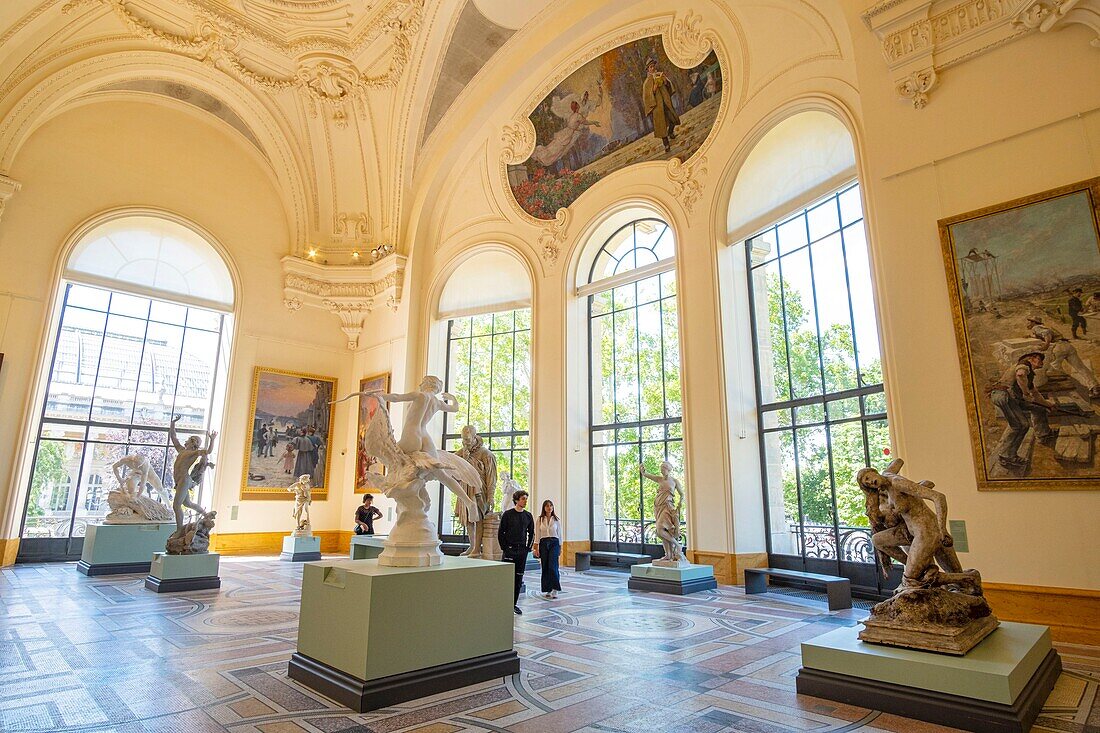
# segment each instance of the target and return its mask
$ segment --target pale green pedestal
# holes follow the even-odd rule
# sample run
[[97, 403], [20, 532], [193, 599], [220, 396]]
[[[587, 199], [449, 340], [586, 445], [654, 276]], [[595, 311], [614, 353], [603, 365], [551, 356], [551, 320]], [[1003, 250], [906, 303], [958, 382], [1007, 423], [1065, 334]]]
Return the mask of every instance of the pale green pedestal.
[[281, 560], [295, 562], [321, 560], [320, 543], [320, 538], [312, 535], [306, 536], [298, 536], [290, 535], [283, 539], [282, 551], [280, 555]]
[[1052, 648], [1048, 627], [1002, 621], [1000, 626], [963, 657], [894, 647], [859, 641], [860, 626], [843, 627], [801, 644], [803, 665], [797, 680], [798, 692], [968, 730], [987, 732], [1028, 731], [1061, 670], [1060, 660]]
[[718, 588], [712, 565], [687, 564], [677, 567], [668, 567], [648, 563], [631, 565], [628, 589], [684, 595], [704, 590], [712, 590]]
[[81, 557], [76, 569], [81, 573], [91, 576], [132, 573], [148, 573], [150, 568], [150, 558], [153, 553], [164, 549], [167, 539], [175, 530], [175, 523], [132, 524], [89, 524], [86, 530]]
[[384, 543], [387, 537], [384, 535], [352, 535], [350, 543], [350, 560], [376, 559], [380, 555], [384, 548]]
[[382, 567], [377, 560], [328, 560], [304, 565], [297, 651], [289, 665], [289, 676], [360, 712], [449, 690], [518, 672], [520, 663], [513, 649], [513, 566], [504, 563], [446, 556], [442, 565], [427, 567]]
[[216, 553], [210, 553], [186, 555], [170, 555], [159, 551], [153, 555], [149, 576], [145, 579], [145, 587], [158, 593], [208, 589], [220, 587], [219, 569], [220, 555]]

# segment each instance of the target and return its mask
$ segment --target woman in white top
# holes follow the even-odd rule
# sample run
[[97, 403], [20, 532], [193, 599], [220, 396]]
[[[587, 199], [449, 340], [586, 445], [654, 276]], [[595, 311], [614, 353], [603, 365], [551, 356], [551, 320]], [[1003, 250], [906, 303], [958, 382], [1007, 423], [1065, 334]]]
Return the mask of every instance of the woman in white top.
[[556, 598], [558, 593], [561, 589], [559, 573], [559, 560], [561, 548], [561, 526], [560, 521], [555, 512], [553, 503], [549, 500], [544, 500], [540, 513], [535, 522], [535, 538], [534, 555], [540, 562], [542, 570], [541, 577], [541, 588], [543, 596], [547, 598]]

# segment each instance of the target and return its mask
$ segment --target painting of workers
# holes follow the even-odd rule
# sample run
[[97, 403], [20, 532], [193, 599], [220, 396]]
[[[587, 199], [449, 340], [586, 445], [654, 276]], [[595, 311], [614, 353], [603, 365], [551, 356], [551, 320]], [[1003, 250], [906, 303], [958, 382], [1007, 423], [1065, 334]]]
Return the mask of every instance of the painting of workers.
[[1100, 432], [1100, 305], [1100, 177], [940, 221], [940, 229], [969, 418], [979, 489], [1100, 489], [1100, 470], [1096, 437]]
[[685, 70], [672, 63], [666, 55], [660, 36], [650, 36], [619, 46], [586, 63], [563, 80], [529, 115], [537, 136], [534, 150], [525, 162], [508, 167], [509, 184], [518, 204], [529, 214], [539, 219], [552, 219], [559, 208], [567, 207], [592, 185], [610, 173], [639, 162], [666, 160], [675, 157], [686, 162], [702, 145], [712, 130], [722, 101], [723, 75], [716, 55], [712, 52], [697, 66]]

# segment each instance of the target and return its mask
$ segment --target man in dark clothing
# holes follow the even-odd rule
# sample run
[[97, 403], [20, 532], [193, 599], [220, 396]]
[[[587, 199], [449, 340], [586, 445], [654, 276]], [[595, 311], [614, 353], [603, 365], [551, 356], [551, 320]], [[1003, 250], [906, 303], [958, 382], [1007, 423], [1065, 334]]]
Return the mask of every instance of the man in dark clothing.
[[1018, 456], [1018, 452], [1029, 428], [1034, 427], [1037, 440], [1049, 440], [1053, 435], [1048, 419], [1048, 413], [1057, 407], [1034, 386], [1035, 372], [1043, 366], [1045, 358], [1042, 352], [1032, 352], [1022, 355], [1013, 366], [1009, 367], [999, 380], [990, 390], [991, 401], [1000, 411], [1009, 425], [994, 450], [998, 461], [1005, 469], [1023, 469], [1028, 463]]
[[1069, 291], [1070, 295], [1068, 303], [1068, 311], [1071, 321], [1071, 330], [1073, 339], [1079, 339], [1078, 331], [1080, 327], [1082, 336], [1087, 335], [1087, 321], [1081, 314], [1084, 308], [1081, 298], [1083, 291], [1081, 288], [1074, 288]]
[[355, 535], [374, 535], [373, 521], [383, 516], [382, 512], [376, 507], [372, 507], [373, 495], [368, 493], [363, 496], [363, 503], [356, 511], [355, 522], [356, 520]]
[[528, 554], [532, 547], [534, 536], [534, 523], [532, 515], [525, 509], [529, 495], [526, 491], [520, 490], [513, 494], [514, 508], [507, 510], [501, 515], [498, 533], [498, 541], [502, 551], [503, 560], [515, 564], [514, 595], [514, 614], [523, 615], [517, 604]]

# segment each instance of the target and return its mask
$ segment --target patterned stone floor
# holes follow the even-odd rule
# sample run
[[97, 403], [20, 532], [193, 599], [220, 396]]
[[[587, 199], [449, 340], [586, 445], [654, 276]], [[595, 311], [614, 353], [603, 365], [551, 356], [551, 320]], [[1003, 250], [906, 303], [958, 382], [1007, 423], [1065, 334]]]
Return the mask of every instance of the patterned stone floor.
[[[204, 732], [441, 733], [476, 731], [531, 733], [687, 733], [833, 731], [928, 733], [949, 729], [794, 694], [799, 642], [858, 619], [859, 610], [835, 614], [771, 598], [746, 597], [740, 587], [728, 587], [683, 598], [627, 591], [625, 575], [596, 571], [578, 575], [565, 570], [563, 597], [551, 603], [532, 593], [520, 601], [526, 613], [516, 622], [516, 647], [523, 660], [521, 674], [363, 715], [356, 715], [286, 678], [287, 661], [295, 645], [301, 567], [272, 560], [222, 558], [222, 589], [160, 596], [143, 589], [141, 577], [86, 578], [70, 564], [20, 566], [0, 571], [0, 731]], [[1061, 646], [1066, 668], [1034, 731], [1070, 733], [1100, 733], [1100, 648]]]

